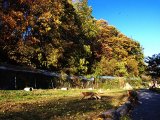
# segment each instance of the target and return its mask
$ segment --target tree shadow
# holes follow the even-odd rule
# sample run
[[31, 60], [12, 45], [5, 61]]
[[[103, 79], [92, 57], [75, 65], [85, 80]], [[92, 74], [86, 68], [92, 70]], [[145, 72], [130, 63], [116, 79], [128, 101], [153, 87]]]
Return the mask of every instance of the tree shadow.
[[100, 111], [102, 112], [105, 110], [113, 108], [112, 104], [111, 106], [112, 97], [108, 96], [102, 96], [102, 99], [100, 100], [87, 100], [89, 99], [79, 100], [81, 99], [76, 97], [68, 98], [64, 98], [56, 100], [55, 99], [41, 103], [36, 102], [38, 103], [30, 104], [29, 103], [21, 104], [17, 107], [19, 108], [14, 107], [9, 110], [4, 112], [3, 114], [1, 111], [0, 115], [0, 119], [5, 120], [42, 120], [63, 119], [68, 117], [66, 116], [70, 116], [70, 119], [77, 119], [78, 115], [81, 116], [81, 120], [82, 118], [86, 119], [88, 113], [92, 113], [93, 112], [95, 113]]

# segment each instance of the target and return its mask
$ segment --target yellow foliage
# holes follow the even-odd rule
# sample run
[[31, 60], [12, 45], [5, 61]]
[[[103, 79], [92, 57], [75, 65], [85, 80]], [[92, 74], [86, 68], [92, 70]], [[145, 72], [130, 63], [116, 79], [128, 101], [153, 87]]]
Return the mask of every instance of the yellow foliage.
[[59, 49], [55, 49], [53, 48], [49, 55], [48, 54], [47, 59], [48, 65], [51, 65], [56, 67], [58, 62], [58, 60], [61, 55], [60, 50]]

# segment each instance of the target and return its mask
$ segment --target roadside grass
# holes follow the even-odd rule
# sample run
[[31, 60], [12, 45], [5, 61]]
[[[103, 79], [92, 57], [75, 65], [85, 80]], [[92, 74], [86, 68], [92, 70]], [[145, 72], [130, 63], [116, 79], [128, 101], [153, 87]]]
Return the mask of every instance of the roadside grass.
[[[119, 105], [123, 104], [126, 100], [126, 91], [122, 90], [115, 89], [113, 90], [105, 90], [103, 94], [99, 94], [103, 98], [100, 100], [91, 100], [85, 99], [81, 100], [82, 96], [81, 92], [83, 91], [87, 91], [89, 90], [76, 89], [72, 89], [65, 91], [48, 89], [50, 90], [34, 90], [30, 92], [25, 91], [21, 90], [1, 90], [0, 93], [0, 119], [7, 120], [91, 120], [96, 119], [99, 114], [109, 109], [118, 107]], [[93, 91], [97, 92], [99, 91], [95, 90]]]

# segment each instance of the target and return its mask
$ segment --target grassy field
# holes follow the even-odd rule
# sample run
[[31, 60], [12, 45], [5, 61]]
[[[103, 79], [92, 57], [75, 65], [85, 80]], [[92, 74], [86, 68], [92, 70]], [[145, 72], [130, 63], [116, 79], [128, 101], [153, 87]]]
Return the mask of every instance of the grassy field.
[[[53, 120], [91, 120], [96, 119], [99, 114], [107, 110], [108, 109], [115, 108], [120, 105], [124, 103], [126, 100], [126, 91], [120, 90], [108, 90], [104, 91], [104, 93], [99, 95], [103, 98], [100, 100], [91, 100], [85, 99], [81, 100], [82, 96], [81, 92], [84, 91], [89, 91], [87, 90], [72, 89], [67, 91], [57, 90], [53, 90], [49, 89], [51, 90], [34, 90], [30, 92], [25, 91], [21, 90], [15, 90], [11, 91], [3, 90], [0, 91], [0, 120]], [[97, 92], [96, 89], [95, 92]]]

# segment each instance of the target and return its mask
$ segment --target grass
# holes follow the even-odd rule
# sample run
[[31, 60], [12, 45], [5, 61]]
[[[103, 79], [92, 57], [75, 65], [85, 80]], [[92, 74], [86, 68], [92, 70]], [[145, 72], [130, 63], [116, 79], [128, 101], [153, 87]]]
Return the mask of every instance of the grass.
[[[110, 90], [104, 91], [104, 93], [99, 95], [103, 98], [100, 100], [89, 100], [87, 99], [81, 100], [82, 97], [81, 92], [83, 91], [87, 91], [89, 90], [72, 89], [67, 91], [57, 90], [53, 90], [49, 89], [51, 90], [36, 90], [29, 92], [24, 91], [20, 90], [15, 90], [11, 91], [3, 90], [0, 91], [0, 119], [7, 120], [60, 120], [89, 120], [96, 119], [99, 114], [107, 110], [108, 109], [115, 108], [120, 105], [124, 103], [126, 99], [126, 91], [120, 90]], [[97, 92], [96, 89], [95, 92]]]

